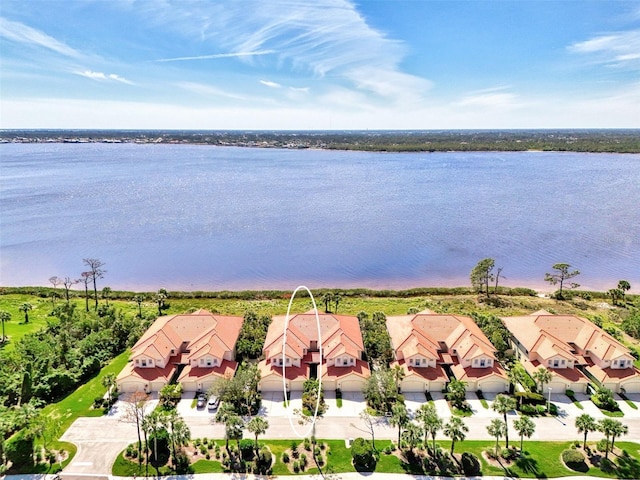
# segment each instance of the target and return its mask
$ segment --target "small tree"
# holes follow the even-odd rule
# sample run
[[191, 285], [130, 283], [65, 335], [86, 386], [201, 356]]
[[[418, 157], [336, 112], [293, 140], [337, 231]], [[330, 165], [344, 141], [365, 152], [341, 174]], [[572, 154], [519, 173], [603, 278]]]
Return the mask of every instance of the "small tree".
[[423, 435], [423, 431], [421, 427], [415, 423], [409, 421], [405, 426], [404, 430], [401, 436], [407, 445], [409, 450], [412, 454], [414, 449], [420, 441]]
[[436, 454], [437, 454], [436, 439], [437, 432], [443, 428], [443, 420], [438, 416], [437, 411], [434, 405], [430, 403], [426, 403], [421, 405], [415, 417], [422, 423], [424, 431], [424, 444], [427, 445], [427, 439], [429, 434], [432, 438], [433, 442], [432, 451], [432, 455], [435, 459]]
[[575, 421], [575, 426], [579, 433], [584, 433], [583, 445], [583, 449], [587, 450], [586, 449], [586, 445], [588, 433], [598, 430], [598, 425], [595, 419], [590, 415], [585, 413], [577, 417]]
[[145, 299], [146, 298], [142, 295], [136, 295], [133, 297], [133, 301], [137, 303], [138, 309], [138, 314], [139, 318], [142, 318], [142, 305]]
[[[499, 394], [496, 398], [492, 405], [492, 409], [498, 413], [502, 414], [504, 421], [505, 425], [508, 425], [507, 420], [507, 413], [515, 409], [517, 403], [515, 399], [503, 394]], [[505, 428], [506, 448], [509, 448], [508, 429], [509, 428]]]
[[455, 379], [452, 379], [447, 386], [447, 392], [445, 395], [448, 400], [452, 402], [453, 406], [457, 408], [463, 408], [466, 397], [466, 389], [467, 383], [463, 381]]
[[266, 420], [261, 417], [255, 416], [248, 422], [247, 427], [248, 431], [254, 434], [255, 438], [255, 452], [257, 457], [259, 453], [258, 439], [259, 435], [265, 434], [267, 429], [269, 428], [269, 424], [267, 420]]
[[489, 283], [494, 280], [494, 276], [492, 275], [492, 271], [495, 265], [495, 260], [492, 258], [487, 258], [480, 260], [472, 270], [470, 274], [470, 279], [473, 287], [477, 289], [480, 294], [484, 290], [487, 297], [489, 297]]
[[104, 287], [102, 290], [102, 297], [105, 301], [107, 308], [109, 305], [109, 298], [112, 293], [112, 289], [109, 287]]
[[2, 342], [0, 343], [4, 343], [6, 341], [5, 330], [5, 323], [10, 321], [12, 317], [11, 313], [10, 313], [6, 311], [0, 311], [0, 321], [2, 325]]
[[535, 424], [528, 416], [522, 416], [514, 420], [513, 424], [514, 428], [520, 436], [520, 454], [522, 457], [523, 451], [523, 438], [525, 437], [530, 438], [535, 431]]
[[628, 427], [615, 419], [611, 429], [612, 440], [611, 441], [611, 451], [613, 451], [616, 437], [620, 437], [620, 436], [628, 434]]
[[102, 379], [102, 385], [107, 388], [109, 406], [111, 406], [113, 399], [113, 393], [115, 388], [116, 382], [116, 378], [115, 374], [110, 372], [105, 375]]
[[72, 286], [78, 283], [79, 283], [80, 280], [75, 279], [71, 279], [69, 276], [65, 277], [62, 284], [64, 288], [65, 292], [65, 297], [67, 305], [68, 306], [69, 305], [70, 297], [69, 293]]
[[599, 421], [598, 428], [605, 436], [606, 441], [605, 444], [605, 458], [609, 459], [608, 458], [608, 454], [610, 449], [609, 438], [613, 435], [614, 431], [618, 428], [616, 423], [621, 423], [616, 420], [609, 418], [604, 418]]
[[[137, 430], [138, 442], [138, 451], [142, 452], [141, 425], [145, 416], [145, 409], [144, 407], [146, 402], [149, 398], [147, 394], [143, 392], [135, 392], [127, 394], [124, 398], [124, 408], [123, 419], [128, 422], [135, 424]], [[138, 455], [139, 463], [141, 463], [141, 457]]]
[[551, 381], [553, 373], [544, 367], [539, 367], [532, 375], [533, 380], [536, 381], [539, 386], [539, 393], [544, 394], [544, 386]]
[[95, 311], [98, 307], [98, 298], [97, 283], [97, 279], [102, 278], [107, 271], [102, 268], [105, 264], [98, 259], [90, 258], [86, 258], [82, 260], [84, 264], [89, 267], [89, 271], [91, 280], [93, 284], [94, 295], [95, 305]]
[[460, 417], [452, 416], [447, 424], [444, 426], [443, 431], [444, 434], [451, 439], [451, 450], [450, 452], [453, 457], [454, 451], [455, 443], [459, 441], [463, 441], [466, 437], [466, 433], [468, 432], [468, 428]]
[[492, 419], [491, 423], [487, 427], [488, 434], [496, 438], [496, 445], [495, 449], [497, 455], [499, 451], [499, 438], [505, 435], [506, 425], [502, 420], [495, 418], [497, 419]]
[[168, 292], [164, 289], [160, 289], [155, 295], [155, 302], [157, 303], [158, 309], [158, 315], [161, 316], [163, 312], [164, 309], [166, 309], [166, 303], [165, 303], [168, 296]]
[[378, 422], [376, 418], [369, 414], [367, 410], [365, 409], [360, 412], [359, 416], [364, 423], [371, 435], [372, 450], [377, 451], [375, 444], [375, 426]]
[[[559, 284], [559, 289], [557, 295], [557, 299], [563, 299], [563, 292], [564, 282], [573, 278], [581, 273], [577, 270], [570, 271], [572, 265], [565, 263], [556, 263], [552, 268], [557, 272], [553, 273], [545, 273], [545, 281], [546, 281], [553, 285]], [[580, 285], [576, 283], [570, 283], [567, 288], [574, 289]]]
[[29, 313], [33, 308], [33, 307], [30, 303], [26, 302], [24, 304], [23, 302], [19, 308], [19, 310], [23, 312], [25, 319], [24, 323], [27, 324], [29, 323]]
[[408, 412], [404, 403], [398, 402], [392, 406], [391, 416], [389, 419], [389, 423], [393, 426], [398, 426], [398, 446], [400, 449], [401, 441], [401, 435], [402, 429], [406, 426], [409, 421], [409, 417]]

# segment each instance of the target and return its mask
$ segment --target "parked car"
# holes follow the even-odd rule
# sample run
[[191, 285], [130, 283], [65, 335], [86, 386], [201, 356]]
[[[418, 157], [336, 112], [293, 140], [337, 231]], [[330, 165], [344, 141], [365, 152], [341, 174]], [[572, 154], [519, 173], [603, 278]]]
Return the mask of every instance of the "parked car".
[[216, 411], [219, 405], [219, 399], [215, 396], [211, 396], [207, 404], [207, 407], [209, 411]]
[[197, 408], [199, 409], [204, 408], [205, 404], [207, 401], [206, 396], [203, 394], [199, 394], [197, 397]]

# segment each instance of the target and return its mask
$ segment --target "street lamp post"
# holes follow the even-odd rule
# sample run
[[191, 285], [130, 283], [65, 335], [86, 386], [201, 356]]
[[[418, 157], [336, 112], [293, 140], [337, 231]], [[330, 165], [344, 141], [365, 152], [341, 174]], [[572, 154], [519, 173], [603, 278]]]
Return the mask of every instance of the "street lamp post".
[[552, 389], [550, 386], [548, 389], [549, 394], [548, 394], [547, 411], [548, 412], [550, 412], [550, 402]]

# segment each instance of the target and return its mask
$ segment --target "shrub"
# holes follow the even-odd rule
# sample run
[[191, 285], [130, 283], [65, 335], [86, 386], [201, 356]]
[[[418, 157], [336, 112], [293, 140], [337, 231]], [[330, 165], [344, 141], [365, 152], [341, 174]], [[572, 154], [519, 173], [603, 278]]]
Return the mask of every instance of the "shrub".
[[501, 455], [505, 460], [512, 460], [518, 457], [518, 453], [515, 449], [509, 448], [510, 449], [506, 449], [502, 450]]
[[574, 397], [575, 395], [574, 391], [570, 389], [566, 389], [565, 394], [570, 397]]
[[293, 470], [296, 474], [297, 473], [300, 471], [300, 466], [298, 460], [294, 461], [292, 467], [293, 465]]
[[251, 458], [253, 451], [255, 444], [254, 446], [254, 441], [251, 439], [242, 439], [239, 443], [241, 453], [243, 458], [247, 459]]
[[481, 465], [479, 460], [474, 454], [467, 452], [463, 452], [461, 460], [463, 471], [466, 476], [477, 476], [481, 474]]
[[517, 392], [513, 395], [519, 400], [521, 397], [523, 404], [540, 404], [545, 402], [544, 396], [538, 393], [528, 392]]
[[535, 406], [526, 404], [524, 404], [519, 408], [520, 412], [526, 415], [537, 415], [537, 410]]
[[26, 435], [22, 430], [12, 439], [7, 442], [5, 448], [5, 453], [7, 461], [10, 461], [14, 466], [25, 467], [29, 467], [33, 466], [34, 438], [30, 435]]
[[610, 460], [606, 458], [602, 458], [600, 462], [599, 466], [602, 471], [606, 473], [612, 472], [615, 468], [615, 464]]
[[303, 444], [305, 450], [310, 451], [311, 449], [311, 442], [309, 438], [305, 438]]
[[562, 453], [562, 459], [566, 466], [570, 469], [575, 471], [584, 472], [588, 471], [588, 467], [586, 464], [585, 459], [583, 455], [580, 451], [576, 450], [564, 450]]
[[176, 458], [177, 462], [175, 466], [175, 470], [177, 474], [183, 474], [192, 473], [192, 469], [191, 466], [190, 461], [187, 455], [184, 451], [177, 452]]
[[351, 443], [351, 453], [355, 470], [374, 471], [377, 460], [375, 456], [374, 451], [370, 443], [360, 436]]
[[282, 455], [282, 462], [285, 463], [289, 463], [290, 459], [288, 452], [284, 451]]

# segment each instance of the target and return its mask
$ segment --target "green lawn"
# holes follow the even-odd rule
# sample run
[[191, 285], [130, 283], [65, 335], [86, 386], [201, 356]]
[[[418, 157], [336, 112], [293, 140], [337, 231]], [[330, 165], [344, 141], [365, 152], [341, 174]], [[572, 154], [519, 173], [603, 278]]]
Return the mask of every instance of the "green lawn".
[[[4, 295], [0, 295], [0, 310], [5, 311], [10, 313], [12, 317], [10, 321], [5, 322], [5, 334], [9, 340], [7, 345], [3, 348], [12, 349], [14, 344], [18, 342], [24, 335], [35, 332], [46, 325], [48, 316], [52, 309], [52, 305], [50, 300], [31, 295], [23, 294], [8, 294]], [[23, 323], [25, 319], [24, 314], [18, 308], [24, 303], [28, 303], [32, 305], [33, 309], [28, 312], [29, 320], [28, 324]], [[0, 328], [0, 339], [2, 332]]]
[[[483, 457], [482, 452], [494, 447], [495, 441], [463, 441], [456, 444], [456, 454], [466, 452], [472, 453], [481, 460], [483, 476], [508, 476], [524, 478], [549, 478], [579, 475], [610, 478], [640, 478], [640, 445], [632, 442], [617, 442], [616, 446], [627, 452], [629, 457], [610, 456], [618, 465], [618, 470], [611, 472], [604, 472], [598, 468], [591, 468], [585, 473], [575, 472], [566, 468], [560, 459], [562, 451], [571, 447], [573, 442], [542, 442], [532, 441], [524, 443], [525, 456], [509, 465], [503, 460], [503, 468], [489, 464]], [[321, 468], [324, 473], [343, 473], [356, 471], [351, 464], [351, 455], [343, 440], [322, 440], [327, 446], [327, 464]], [[376, 446], [381, 456], [376, 466], [376, 472], [402, 474], [407, 472], [407, 465], [403, 464], [396, 455], [383, 453], [384, 449], [393, 442], [386, 440], [376, 441]], [[292, 440], [265, 440], [260, 443], [269, 447], [276, 460], [273, 469], [273, 475], [288, 475], [293, 474], [282, 461], [282, 453], [290, 448]], [[112, 474], [122, 476], [139, 475], [143, 472], [136, 463], [125, 460], [120, 455], [114, 465]], [[200, 460], [193, 464], [195, 473], [215, 473], [223, 471], [220, 462], [213, 460]], [[303, 450], [301, 445], [298, 451], [307, 453], [308, 461], [308, 468], [299, 474], [317, 474], [318, 470], [314, 465], [311, 453]], [[439, 441], [439, 445], [448, 451], [450, 447], [450, 441]], [[519, 439], [513, 439], [512, 444], [519, 447]], [[422, 473], [416, 470], [417, 465], [413, 465], [414, 473]], [[218, 440], [221, 445], [225, 443]]]
[[118, 374], [126, 364], [130, 355], [130, 351], [128, 350], [115, 358], [101, 370], [99, 374], [77, 389], [72, 393], [58, 402], [47, 406], [43, 410], [43, 414], [58, 414], [62, 420], [61, 431], [61, 435], [71, 425], [76, 418], [81, 417], [97, 417], [103, 415], [103, 409], [92, 409], [93, 402], [96, 397], [104, 395], [107, 389], [102, 385], [102, 379], [108, 373]]

